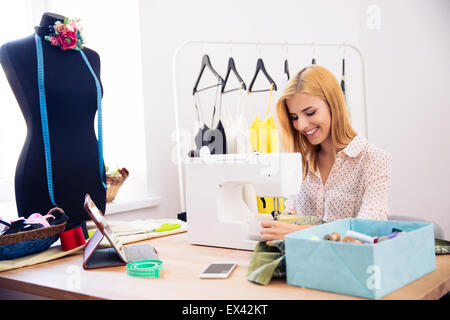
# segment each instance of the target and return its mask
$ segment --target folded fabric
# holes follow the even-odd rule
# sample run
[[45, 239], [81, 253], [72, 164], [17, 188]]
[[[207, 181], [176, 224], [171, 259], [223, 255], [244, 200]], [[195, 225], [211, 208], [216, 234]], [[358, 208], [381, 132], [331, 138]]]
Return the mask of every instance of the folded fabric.
[[0, 235], [8, 235], [37, 229], [44, 228], [60, 224], [68, 220], [68, 218], [63, 211], [58, 208], [53, 208], [49, 213], [45, 215], [41, 215], [40, 213], [35, 213], [31, 214], [28, 218], [20, 217], [16, 219], [9, 222], [9, 223], [0, 219]]
[[28, 223], [40, 224], [44, 227], [50, 227], [50, 223], [48, 222], [47, 218], [50, 219], [50, 218], [54, 219], [53, 215], [49, 214], [45, 215], [47, 216], [42, 216], [42, 215], [38, 213], [34, 213], [27, 218], [26, 218], [25, 222]]
[[56, 246], [51, 247], [46, 250], [39, 253], [29, 255], [20, 257], [13, 259], [0, 261], [0, 272], [19, 268], [33, 265], [41, 263], [58, 259], [67, 256], [81, 253], [85, 245], [78, 247], [68, 251], [62, 251], [60, 245]]
[[2, 218], [0, 218], [0, 235], [1, 235], [8, 230], [11, 226], [11, 224], [7, 222], [2, 220]]
[[[166, 220], [145, 220], [123, 221], [108, 221], [108, 223], [114, 232], [117, 236], [121, 236], [137, 234], [154, 232], [159, 230], [163, 225], [172, 224], [178, 223], [179, 220], [174, 219]], [[92, 222], [88, 222], [87, 226], [88, 230], [92, 230], [96, 229], [96, 225]]]
[[14, 234], [20, 232], [24, 232], [36, 229], [42, 228], [44, 227], [42, 224], [38, 223], [27, 223], [25, 219], [24, 221], [23, 219], [21, 220], [16, 220], [11, 222], [11, 226], [1, 235], [5, 235]]
[[[177, 219], [150, 219], [143, 221], [147, 227], [145, 231], [138, 227], [136, 221], [107, 221], [113, 231], [119, 237], [123, 244], [129, 244], [149, 239], [179, 233], [187, 232], [187, 223]], [[157, 231], [157, 228], [165, 224], [179, 224], [181, 227], [172, 230], [162, 231]], [[99, 243], [99, 248], [109, 247], [111, 246], [106, 237]], [[89, 224], [87, 225], [88, 231], [95, 227]], [[148, 227], [153, 226], [151, 225], [156, 226], [152, 229]]]
[[[252, 282], [259, 284], [266, 285], [270, 282], [273, 277], [278, 278], [282, 278], [286, 277], [286, 272], [285, 251], [284, 240], [273, 241], [274, 246], [268, 246], [265, 241], [258, 242], [253, 253], [252, 254], [247, 275], [247, 279]], [[315, 216], [300, 216], [298, 220], [294, 222], [297, 225], [318, 225], [326, 222]]]
[[247, 275], [247, 279], [252, 282], [264, 285], [267, 285], [273, 277], [278, 278], [285, 277], [286, 275], [284, 241], [280, 240], [281, 241], [274, 241], [274, 246], [268, 246], [265, 241], [258, 242], [254, 251], [251, 257]]

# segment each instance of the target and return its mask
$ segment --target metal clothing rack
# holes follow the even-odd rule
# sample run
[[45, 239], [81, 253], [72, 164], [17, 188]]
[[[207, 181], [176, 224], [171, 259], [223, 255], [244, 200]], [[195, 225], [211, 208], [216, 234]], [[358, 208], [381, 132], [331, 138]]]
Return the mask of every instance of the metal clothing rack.
[[365, 135], [368, 140], [367, 106], [365, 70], [365, 65], [363, 56], [359, 48], [353, 45], [345, 43], [314, 43], [316, 42], [306, 43], [278, 42], [244, 41], [211, 41], [187, 40], [175, 49], [172, 59], [173, 89], [175, 115], [177, 152], [179, 185], [181, 208], [181, 212], [178, 217], [185, 220], [186, 214], [184, 191], [182, 172], [182, 161], [180, 151], [179, 120], [178, 115], [179, 105], [177, 92], [177, 69], [176, 64], [179, 53], [188, 45], [222, 45], [226, 46], [235, 45], [247, 45], [260, 47], [265, 46], [294, 47], [307, 47], [311, 48], [320, 47], [327, 47], [348, 48], [354, 50], [359, 55], [361, 62], [362, 75], [363, 97]]

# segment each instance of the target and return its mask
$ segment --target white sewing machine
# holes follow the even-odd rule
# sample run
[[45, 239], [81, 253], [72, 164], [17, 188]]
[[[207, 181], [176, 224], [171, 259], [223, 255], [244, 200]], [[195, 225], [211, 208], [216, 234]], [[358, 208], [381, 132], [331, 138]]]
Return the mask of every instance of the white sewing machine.
[[186, 206], [188, 230], [188, 241], [193, 244], [253, 250], [259, 240], [260, 223], [261, 219], [273, 219], [272, 214], [259, 214], [257, 208], [256, 197], [285, 197], [298, 194], [301, 186], [302, 178], [300, 153], [268, 153], [264, 154], [255, 153], [251, 154], [239, 154], [211, 155], [189, 158], [185, 164], [186, 198]]

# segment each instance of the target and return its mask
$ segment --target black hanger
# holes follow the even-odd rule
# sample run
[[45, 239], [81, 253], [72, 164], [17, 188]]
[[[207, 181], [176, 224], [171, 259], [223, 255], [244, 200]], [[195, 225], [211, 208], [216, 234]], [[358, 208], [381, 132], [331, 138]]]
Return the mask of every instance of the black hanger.
[[286, 59], [285, 58], [284, 65], [284, 72], [287, 76], [287, 79], [290, 80], [289, 68], [288, 64], [288, 60]]
[[[196, 81], [195, 85], [193, 89], [193, 95], [198, 92], [215, 87], [220, 85], [223, 86], [224, 82], [223, 78], [218, 74], [212, 66], [210, 60], [209, 56], [205, 54], [202, 59], [201, 67], [200, 72]], [[205, 87], [207, 88], [197, 89], [197, 88], [202, 76], [206, 66], [207, 67], [208, 67], [213, 74], [217, 79], [219, 83], [211, 86]]]
[[[237, 71], [236, 68], [234, 60], [232, 57], [230, 57], [228, 63], [227, 71], [226, 75], [221, 91], [222, 93], [226, 93], [237, 90], [241, 89], [246, 90], [247, 88], [245, 83]], [[239, 88], [231, 89], [227, 91], [225, 91], [225, 89], [231, 70], [234, 73], [240, 84], [240, 86]]]
[[261, 70], [266, 77], [269, 82], [275, 91], [277, 90], [277, 88], [276, 84], [266, 71], [263, 60], [260, 57], [257, 62], [256, 70], [252, 80], [250, 84], [248, 92], [260, 92], [270, 91], [270, 89], [260, 90], [254, 90], [252, 91], [252, 89], [256, 79], [259, 72]]
[[316, 64], [316, 46], [315, 48], [314, 44], [312, 44], [312, 60], [311, 64], [314, 65]]

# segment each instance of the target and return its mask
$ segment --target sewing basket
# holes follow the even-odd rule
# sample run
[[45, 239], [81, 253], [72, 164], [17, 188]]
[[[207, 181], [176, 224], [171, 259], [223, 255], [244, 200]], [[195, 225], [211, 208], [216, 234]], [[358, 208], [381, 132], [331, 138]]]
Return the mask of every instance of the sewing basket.
[[[36, 229], [17, 233], [0, 236], [0, 260], [7, 260], [41, 252], [49, 248], [59, 238], [59, 234], [65, 230], [67, 222], [65, 220], [63, 223], [49, 227]], [[65, 212], [61, 209], [56, 207], [47, 212], [50, 214], [55, 211]]]
[[124, 170], [120, 175], [113, 175], [107, 174], [106, 177], [106, 183], [107, 187], [106, 200], [108, 202], [110, 202], [114, 200], [120, 188], [124, 182], [128, 177], [128, 171]]

